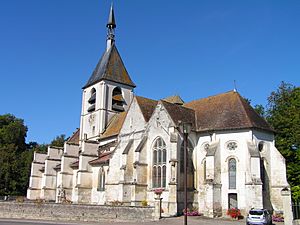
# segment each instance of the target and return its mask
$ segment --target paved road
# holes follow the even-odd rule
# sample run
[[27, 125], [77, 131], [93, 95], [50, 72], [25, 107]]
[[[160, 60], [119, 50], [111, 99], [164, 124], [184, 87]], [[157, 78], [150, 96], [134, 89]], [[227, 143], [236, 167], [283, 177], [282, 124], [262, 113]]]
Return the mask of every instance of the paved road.
[[[109, 225], [141, 225], [139, 224], [148, 225], [182, 225], [183, 223], [183, 217], [175, 217], [173, 218], [164, 218], [159, 221], [153, 222], [115, 222], [105, 221], [97, 223], [77, 222], [66, 222], [44, 221], [38, 221], [20, 220], [4, 219], [0, 219], [0, 225], [55, 225]], [[215, 219], [200, 217], [188, 217], [188, 225], [241, 225], [241, 224], [245, 225], [245, 221], [243, 220], [238, 221], [225, 219]], [[276, 225], [283, 225], [283, 223], [276, 223]]]

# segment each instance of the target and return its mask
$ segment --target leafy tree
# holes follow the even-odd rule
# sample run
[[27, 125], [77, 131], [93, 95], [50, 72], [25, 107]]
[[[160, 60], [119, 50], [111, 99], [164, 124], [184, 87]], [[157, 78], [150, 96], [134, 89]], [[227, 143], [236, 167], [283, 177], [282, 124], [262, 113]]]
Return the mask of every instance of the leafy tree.
[[62, 147], [64, 146], [64, 142], [67, 140], [65, 136], [65, 134], [60, 134], [62, 135], [56, 136], [55, 140], [54, 138], [50, 144], [51, 146]]
[[[11, 114], [6, 114], [4, 115], [0, 115], [0, 195], [25, 195], [28, 185], [31, 166], [34, 151], [45, 153], [47, 152], [48, 144], [39, 144], [36, 142], [29, 142], [27, 145], [25, 141], [27, 130], [27, 128], [24, 124], [24, 120], [17, 118]], [[61, 135], [52, 140], [51, 145], [59, 147], [63, 146], [66, 139], [65, 135]]]
[[20, 187], [24, 185], [24, 182], [27, 183], [26, 179], [28, 179], [28, 174], [25, 174], [26, 160], [22, 157], [30, 158], [30, 153], [27, 152], [26, 147], [25, 139], [27, 131], [27, 127], [24, 125], [24, 121], [10, 114], [0, 115], [0, 195], [18, 195], [23, 193], [23, 189]]
[[254, 106], [254, 109], [258, 114], [264, 118], [265, 118], [266, 114], [264, 106], [260, 104], [258, 104]]
[[300, 88], [284, 82], [282, 82], [277, 90], [271, 93], [270, 97], [268, 99], [268, 103], [266, 112], [267, 120], [273, 127], [277, 133], [275, 137], [276, 143], [277, 148], [286, 159], [287, 169], [287, 178], [293, 192], [293, 200], [299, 200], [300, 192], [300, 148], [299, 150], [300, 142]]

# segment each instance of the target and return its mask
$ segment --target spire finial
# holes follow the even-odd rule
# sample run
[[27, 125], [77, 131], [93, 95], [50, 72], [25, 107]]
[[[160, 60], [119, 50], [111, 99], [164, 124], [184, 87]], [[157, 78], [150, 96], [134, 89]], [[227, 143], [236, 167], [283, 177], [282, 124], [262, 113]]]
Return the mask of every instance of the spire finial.
[[233, 91], [236, 92], [237, 92], [236, 81], [235, 79], [234, 82], [234, 87]]
[[111, 47], [113, 44], [115, 40], [114, 37], [115, 39], [115, 32], [114, 30], [116, 27], [115, 19], [114, 14], [113, 4], [111, 4], [109, 16], [107, 25], [106, 26], [108, 30], [107, 33], [107, 50], [106, 48], [107, 52]]
[[116, 26], [114, 14], [113, 4], [112, 2], [110, 9], [110, 11], [107, 25], [106, 26], [107, 28], [112, 29], [116, 28]]

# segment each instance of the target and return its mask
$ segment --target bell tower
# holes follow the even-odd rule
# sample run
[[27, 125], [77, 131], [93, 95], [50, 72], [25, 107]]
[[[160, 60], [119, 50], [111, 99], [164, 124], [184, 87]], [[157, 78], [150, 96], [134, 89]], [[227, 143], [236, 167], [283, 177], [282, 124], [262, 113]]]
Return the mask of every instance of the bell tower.
[[136, 86], [131, 79], [126, 69], [115, 44], [115, 30], [116, 26], [113, 6], [111, 6], [107, 26], [106, 24], [107, 30], [106, 49], [99, 61], [91, 76], [83, 88], [81, 117], [80, 132], [80, 140], [97, 140], [105, 130], [111, 118], [116, 114], [127, 110], [131, 101], [133, 98], [133, 90]]

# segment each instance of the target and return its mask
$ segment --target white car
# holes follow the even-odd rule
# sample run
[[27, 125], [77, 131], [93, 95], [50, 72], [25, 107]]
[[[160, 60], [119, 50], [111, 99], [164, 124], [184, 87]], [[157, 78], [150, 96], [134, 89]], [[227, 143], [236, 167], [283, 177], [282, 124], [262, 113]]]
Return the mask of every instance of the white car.
[[247, 217], [246, 222], [247, 225], [272, 225], [272, 218], [268, 211], [269, 210], [263, 209], [251, 209]]

